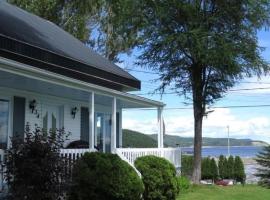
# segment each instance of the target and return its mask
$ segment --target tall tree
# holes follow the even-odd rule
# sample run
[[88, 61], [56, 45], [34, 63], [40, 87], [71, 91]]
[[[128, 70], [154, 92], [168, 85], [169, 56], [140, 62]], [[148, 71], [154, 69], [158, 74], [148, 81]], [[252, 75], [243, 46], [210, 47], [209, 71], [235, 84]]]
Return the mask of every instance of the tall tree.
[[233, 156], [229, 156], [227, 164], [228, 174], [228, 178], [230, 179], [234, 179], [235, 178], [234, 175], [235, 175], [234, 172], [234, 168], [235, 162], [234, 164], [235, 161]]
[[260, 185], [264, 186], [265, 187], [270, 188], [270, 144], [269, 146], [265, 146], [261, 152], [257, 155], [256, 161], [260, 166], [257, 170], [257, 172], [256, 177], [257, 175], [260, 179]]
[[[133, 2], [136, 12], [134, 11], [130, 17], [125, 16], [124, 20], [128, 29], [136, 30], [139, 50], [138, 64], [145, 66], [155, 71], [159, 72], [161, 84], [158, 89], [162, 92], [169, 86], [179, 95], [183, 95], [193, 103], [194, 125], [194, 157], [193, 182], [198, 184], [201, 176], [202, 125], [204, 116], [208, 114], [208, 107], [224, 96], [226, 92], [240, 80], [253, 75], [259, 76], [265, 73], [269, 70], [268, 64], [261, 56], [262, 48], [258, 45], [257, 36], [257, 30], [265, 26], [269, 25], [270, 13], [270, 0], [264, 0], [253, 1], [241, 0], [237, 1], [231, 0], [184, 0], [180, 1], [176, 0], [150, 0], [148, 1], [138, 0]], [[122, 34], [126, 34], [124, 30]]]
[[[8, 2], [54, 23], [68, 32], [108, 59], [115, 62], [120, 61], [118, 57], [119, 53], [129, 53], [133, 47], [137, 44], [136, 35], [134, 31], [128, 28], [124, 19], [126, 16], [130, 16], [134, 10], [134, 4], [131, 3], [132, 0], [8, 0]], [[123, 31], [123, 26], [126, 29]]]

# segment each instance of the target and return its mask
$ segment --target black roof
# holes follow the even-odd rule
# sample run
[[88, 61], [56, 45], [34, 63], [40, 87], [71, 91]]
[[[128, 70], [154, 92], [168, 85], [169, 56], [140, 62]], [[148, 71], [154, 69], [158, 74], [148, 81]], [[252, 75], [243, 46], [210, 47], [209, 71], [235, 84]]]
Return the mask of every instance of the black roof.
[[0, 0], [0, 56], [5, 57], [40, 68], [84, 81], [123, 91], [135, 90], [140, 89], [140, 81], [116, 65], [93, 51], [77, 39], [54, 24], [50, 22]]

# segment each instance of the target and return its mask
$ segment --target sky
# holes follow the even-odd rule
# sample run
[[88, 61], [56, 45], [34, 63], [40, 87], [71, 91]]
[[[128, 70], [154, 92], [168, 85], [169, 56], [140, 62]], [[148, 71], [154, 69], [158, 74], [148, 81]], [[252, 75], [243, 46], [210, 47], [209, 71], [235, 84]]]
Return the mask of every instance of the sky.
[[[204, 119], [203, 126], [203, 137], [227, 137], [229, 129], [230, 138], [247, 138], [255, 140], [262, 140], [270, 143], [270, 107], [256, 107], [254, 108], [215, 108], [211, 110], [215, 111], [211, 113]], [[193, 111], [190, 105], [183, 104], [184, 102], [188, 103], [183, 96], [179, 96], [174, 94], [166, 95], [161, 96], [157, 94], [153, 95], [147, 94], [157, 88], [158, 84], [152, 81], [159, 76], [153, 74], [134, 71], [130, 71], [131, 74], [142, 81], [141, 91], [133, 92], [147, 98], [164, 102], [166, 105], [164, 112], [164, 118], [166, 134], [176, 135], [186, 137], [193, 137], [194, 133], [193, 128]], [[262, 77], [259, 79], [256, 77], [245, 79], [239, 84], [231, 89], [262, 88], [268, 88], [266, 89], [247, 91], [229, 91], [226, 96], [213, 105], [215, 107], [237, 106], [250, 105], [270, 105], [270, 75], [267, 77]], [[157, 111], [153, 110], [125, 110], [123, 116], [123, 128], [127, 128], [149, 134], [157, 133]], [[270, 62], [270, 30], [261, 30], [258, 34], [258, 41], [260, 46], [265, 48], [264, 52], [262, 52], [262, 56], [268, 61]], [[134, 64], [135, 59], [134, 55], [128, 56], [123, 56], [121, 56], [123, 63], [119, 64], [121, 67], [136, 70], [149, 71]], [[186, 108], [184, 109], [170, 109], [166, 110], [166, 108]]]

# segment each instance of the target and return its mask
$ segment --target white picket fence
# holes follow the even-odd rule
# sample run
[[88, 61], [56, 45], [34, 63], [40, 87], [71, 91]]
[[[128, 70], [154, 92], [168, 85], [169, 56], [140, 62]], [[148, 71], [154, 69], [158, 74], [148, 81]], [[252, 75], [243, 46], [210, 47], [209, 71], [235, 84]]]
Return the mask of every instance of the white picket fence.
[[176, 168], [180, 168], [181, 166], [181, 148], [118, 148], [117, 147], [116, 152], [120, 157], [126, 161], [131, 165], [134, 166], [134, 164], [135, 160], [139, 157], [150, 155], [152, 155], [165, 158], [166, 159], [172, 163]]

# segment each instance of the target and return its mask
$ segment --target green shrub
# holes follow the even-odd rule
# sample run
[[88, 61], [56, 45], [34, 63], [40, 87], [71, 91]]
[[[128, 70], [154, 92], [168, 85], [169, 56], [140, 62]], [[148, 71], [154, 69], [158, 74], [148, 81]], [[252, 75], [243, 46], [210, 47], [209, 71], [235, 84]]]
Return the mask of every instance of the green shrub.
[[184, 176], [189, 177], [189, 179], [192, 175], [193, 165], [193, 156], [186, 155], [182, 155], [181, 160], [181, 175]]
[[65, 133], [64, 129], [58, 130], [53, 132], [45, 133], [41, 129], [36, 127], [35, 131], [31, 133], [29, 125], [27, 125], [24, 140], [15, 137], [11, 139], [12, 144], [10, 149], [7, 150], [6, 171], [6, 177], [9, 188], [9, 197], [13, 200], [53, 200], [57, 199], [64, 194], [68, 177], [64, 170], [66, 166], [65, 160], [61, 158], [59, 154], [65, 140]]
[[245, 183], [245, 179], [246, 177], [245, 173], [244, 166], [242, 159], [238, 156], [235, 157], [234, 171], [234, 175], [235, 179], [237, 182], [241, 182], [243, 184]]
[[205, 158], [203, 158], [202, 161], [202, 165], [201, 163], [202, 167], [201, 167], [202, 169], [202, 179], [212, 179], [210, 167], [211, 167], [211, 161], [209, 157]]
[[218, 163], [219, 175], [221, 179], [222, 179], [226, 178], [227, 174], [227, 168], [226, 170], [227, 165], [227, 161], [226, 157], [225, 157], [222, 155], [220, 155]]
[[214, 181], [218, 179], [218, 168], [216, 162], [214, 158], [212, 158], [210, 162], [210, 169], [211, 179]]
[[73, 174], [72, 185], [69, 200], [90, 200], [94, 199], [103, 200], [138, 200], [141, 198], [143, 191], [143, 184], [140, 178], [135, 171], [129, 164], [122, 160], [116, 155], [112, 154], [107, 154], [95, 152], [96, 153], [87, 153], [82, 156], [75, 165], [73, 170]]
[[257, 169], [257, 173], [256, 176], [260, 178], [259, 184], [262, 186], [270, 189], [270, 145], [266, 146], [265, 146], [261, 152], [257, 155], [256, 161], [261, 167]]
[[154, 156], [146, 156], [138, 158], [135, 162], [135, 165], [142, 175], [142, 179], [144, 184], [145, 190], [143, 196], [145, 200], [172, 200], [176, 199], [176, 197], [179, 191], [178, 186], [175, 167], [168, 161], [166, 159]]
[[187, 177], [183, 176], [179, 176], [178, 178], [177, 176], [178, 182], [178, 186], [180, 191], [186, 190], [190, 188], [191, 184], [189, 179]]
[[235, 163], [234, 158], [235, 157], [231, 156], [228, 158], [227, 166], [228, 172], [228, 178], [230, 179], [234, 179], [235, 178], [234, 167], [235, 164], [234, 161]]

